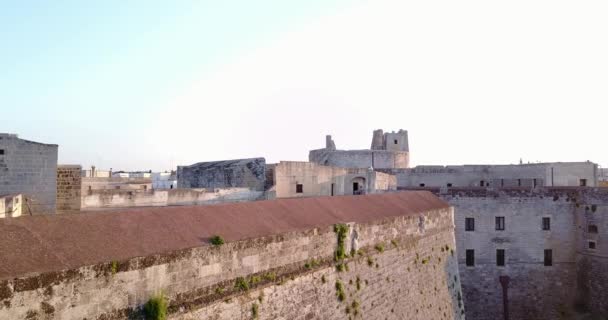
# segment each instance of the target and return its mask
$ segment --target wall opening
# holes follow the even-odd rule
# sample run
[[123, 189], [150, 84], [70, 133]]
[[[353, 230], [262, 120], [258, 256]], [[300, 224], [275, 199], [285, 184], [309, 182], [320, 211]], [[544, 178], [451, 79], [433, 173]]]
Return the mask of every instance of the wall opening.
[[594, 250], [596, 249], [596, 242], [594, 241], [588, 241], [588, 248]]
[[4, 149], [0, 149], [0, 155], [4, 155], [5, 152]]
[[505, 217], [495, 217], [495, 230], [499, 230], [500, 231], [505, 230]]
[[396, 138], [394, 141], [394, 144], [398, 144], [398, 140]]
[[496, 265], [499, 266], [505, 266], [505, 250], [503, 249], [497, 249], [496, 252]]
[[475, 219], [473, 218], [465, 218], [465, 231], [474, 231], [475, 229]]
[[542, 220], [542, 230], [550, 230], [550, 218], [548, 217], [543, 217]]
[[452, 187], [452, 183], [447, 183], [447, 187]]
[[552, 266], [552, 249], [545, 249], [544, 252], [544, 266]]
[[466, 266], [473, 266], [475, 265], [475, 261], [474, 250], [472, 249], [467, 249], [466, 252]]
[[303, 193], [303, 184], [296, 184], [296, 193]]
[[420, 183], [419, 186], [421, 187], [425, 187], [425, 184], [424, 183]]
[[331, 190], [330, 192], [331, 196], [334, 196], [334, 190], [335, 184], [333, 183], [331, 183]]
[[579, 182], [579, 186], [583, 187], [587, 186], [587, 179], [580, 179]]
[[596, 234], [598, 233], [598, 229], [597, 225], [588, 225], [588, 233], [592, 233]]

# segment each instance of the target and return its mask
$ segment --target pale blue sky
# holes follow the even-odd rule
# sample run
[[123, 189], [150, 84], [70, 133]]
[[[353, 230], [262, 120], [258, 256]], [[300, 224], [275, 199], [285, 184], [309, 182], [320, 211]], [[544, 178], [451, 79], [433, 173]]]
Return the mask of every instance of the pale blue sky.
[[169, 169], [179, 164], [238, 157], [265, 156], [270, 160], [306, 160], [308, 149], [322, 147], [325, 133], [333, 133], [340, 148], [368, 148], [373, 128], [410, 130], [413, 164], [514, 163], [521, 157], [531, 161], [593, 161], [608, 165], [607, 152], [597, 147], [603, 141], [600, 119], [608, 118], [608, 81], [606, 4], [600, 1], [581, 4], [562, 1], [515, 1], [509, 4], [488, 4], [482, 1], [449, 2], [312, 0], [300, 1], [0, 1], [0, 107], [3, 120], [0, 131], [15, 133], [26, 139], [60, 144], [60, 162], [118, 169]]

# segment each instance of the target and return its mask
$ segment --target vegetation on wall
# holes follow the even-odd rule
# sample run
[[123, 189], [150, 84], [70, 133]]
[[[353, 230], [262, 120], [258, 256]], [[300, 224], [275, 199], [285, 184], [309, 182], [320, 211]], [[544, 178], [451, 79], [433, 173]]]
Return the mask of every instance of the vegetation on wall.
[[224, 239], [220, 236], [219, 235], [215, 235], [210, 238], [210, 243], [215, 246], [220, 246], [224, 244], [225, 243]]
[[152, 297], [144, 306], [144, 314], [146, 320], [167, 320], [167, 310], [168, 304], [163, 294], [162, 293]]

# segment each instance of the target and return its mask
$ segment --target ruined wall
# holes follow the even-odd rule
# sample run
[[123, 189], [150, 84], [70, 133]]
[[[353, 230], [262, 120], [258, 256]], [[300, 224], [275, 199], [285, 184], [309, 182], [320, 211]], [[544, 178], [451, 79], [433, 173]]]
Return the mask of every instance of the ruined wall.
[[178, 166], [177, 172], [178, 188], [248, 188], [258, 191], [265, 191], [265, 176], [266, 166], [264, 158], [253, 158], [251, 159], [243, 159], [197, 163], [189, 166]]
[[26, 206], [25, 211], [35, 214], [44, 214], [55, 213], [56, 205], [56, 180], [57, 158], [58, 146], [51, 144], [45, 144], [19, 139], [16, 135], [0, 134], [0, 195], [22, 193], [26, 199]]
[[344, 319], [349, 317], [367, 319], [464, 319], [458, 268], [455, 257], [452, 209], [447, 208], [429, 211], [421, 215], [399, 216], [372, 223], [351, 224], [347, 232], [344, 247], [347, 253], [354, 249], [354, 256], [343, 259], [344, 269], [339, 272], [333, 258], [339, 243], [333, 225], [228, 243], [220, 247], [206, 246], [158, 255], [104, 263], [70, 270], [0, 280], [0, 318], [15, 319], [31, 318], [44, 319], [117, 319], [138, 318], [139, 308], [155, 293], [163, 291], [169, 301], [169, 319]]
[[341, 150], [320, 149], [310, 151], [308, 161], [323, 165], [340, 167], [345, 168], [368, 168], [372, 167], [377, 169], [398, 168], [405, 168], [409, 167], [409, 152], [401, 151], [369, 150]]
[[81, 185], [82, 181], [81, 172], [81, 166], [77, 165], [59, 165], [57, 169], [57, 200], [56, 204], [57, 208], [57, 213], [68, 213], [79, 212], [81, 207]]
[[81, 193], [86, 194], [96, 190], [129, 190], [133, 191], [138, 190], [148, 190], [152, 189], [152, 179], [132, 178], [110, 177], [81, 177], [81, 184], [82, 188]]
[[82, 210], [89, 210], [111, 208], [145, 207], [158, 206], [176, 206], [203, 205], [228, 202], [232, 202], [253, 201], [265, 198], [263, 191], [254, 191], [247, 188], [227, 188], [225, 189], [185, 189], [151, 190], [146, 191], [140, 190], [93, 190], [88, 192], [82, 196]]

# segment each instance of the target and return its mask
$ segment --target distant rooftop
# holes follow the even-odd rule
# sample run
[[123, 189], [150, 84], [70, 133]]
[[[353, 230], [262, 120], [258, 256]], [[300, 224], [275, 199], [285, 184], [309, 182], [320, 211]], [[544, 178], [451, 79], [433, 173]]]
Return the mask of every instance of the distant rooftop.
[[0, 223], [0, 247], [2, 251], [2, 262], [0, 266], [0, 280], [37, 273], [70, 269], [110, 261], [116, 261], [208, 245], [208, 239], [218, 233], [228, 242], [315, 228], [330, 226], [336, 223], [351, 222], [366, 223], [393, 217], [416, 214], [449, 207], [447, 203], [427, 191], [409, 191], [374, 195], [303, 198], [201, 206], [149, 208], [87, 214], [45, 215], [3, 219]]

